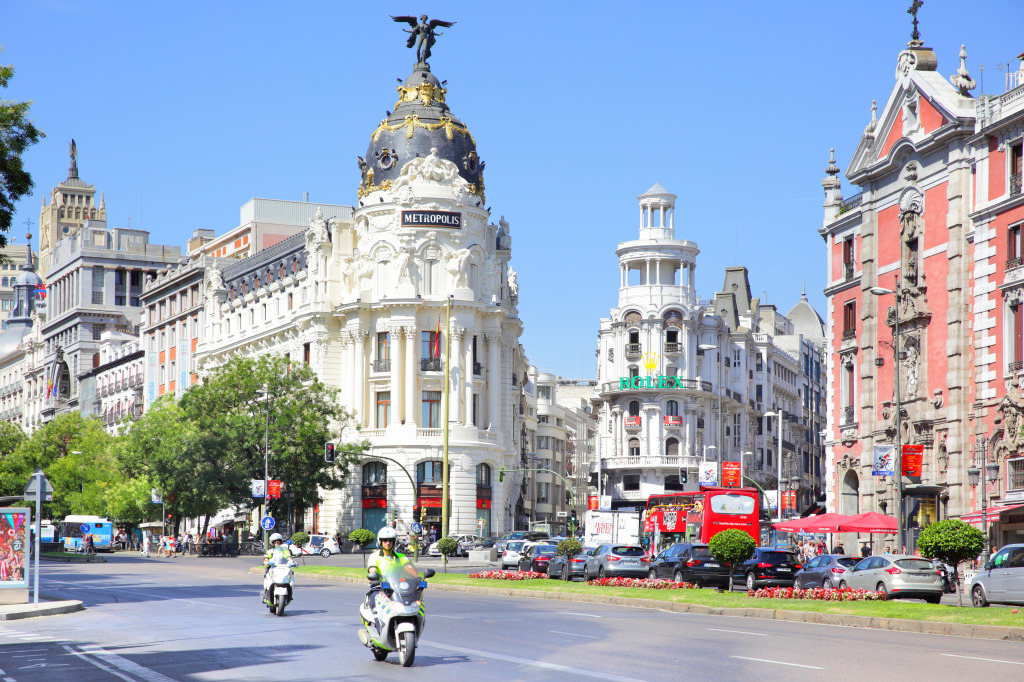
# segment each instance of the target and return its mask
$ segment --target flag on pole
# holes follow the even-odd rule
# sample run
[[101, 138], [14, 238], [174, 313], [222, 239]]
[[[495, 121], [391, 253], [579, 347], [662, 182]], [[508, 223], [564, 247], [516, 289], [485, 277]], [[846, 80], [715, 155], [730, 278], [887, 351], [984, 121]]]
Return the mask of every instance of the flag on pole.
[[51, 397], [51, 395], [53, 392], [53, 384], [52, 380], [48, 380], [48, 383], [47, 398]]
[[46, 289], [45, 285], [41, 284], [35, 287], [36, 295], [37, 293], [38, 298], [42, 299], [46, 299]]
[[437, 359], [440, 357], [439, 350], [440, 329], [440, 325], [441, 317], [439, 313], [439, 315], [434, 340], [433, 355], [433, 359]]

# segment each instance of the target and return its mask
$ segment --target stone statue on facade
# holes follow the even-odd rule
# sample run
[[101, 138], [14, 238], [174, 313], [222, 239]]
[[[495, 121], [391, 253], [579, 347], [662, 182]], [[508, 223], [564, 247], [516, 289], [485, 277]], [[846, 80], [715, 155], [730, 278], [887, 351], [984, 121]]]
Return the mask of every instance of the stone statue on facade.
[[436, 40], [436, 36], [443, 35], [434, 30], [438, 27], [452, 27], [456, 22], [449, 22], [435, 19], [428, 21], [428, 15], [420, 15], [418, 22], [414, 16], [391, 16], [396, 23], [407, 23], [413, 29], [402, 29], [410, 35], [407, 42], [407, 48], [411, 48], [416, 44], [417, 63], [426, 63], [431, 54], [431, 49]]
[[468, 281], [467, 264], [470, 253], [469, 250], [464, 248], [453, 252], [447, 257], [446, 264], [447, 271], [454, 277], [454, 288], [468, 288]]
[[509, 224], [503, 215], [502, 215], [499, 221], [499, 228], [497, 232], [497, 249], [502, 250], [507, 250], [511, 248], [511, 241], [509, 229]]
[[328, 226], [327, 221], [324, 219], [322, 209], [318, 205], [315, 216], [309, 220], [309, 227], [306, 234], [307, 248], [314, 247], [329, 241]]
[[481, 285], [481, 292], [485, 298], [490, 296], [497, 290], [498, 284], [498, 278], [500, 270], [494, 259], [490, 258], [484, 262]]
[[412, 249], [409, 247], [402, 247], [399, 251], [395, 259], [395, 280], [396, 284], [411, 283], [409, 271], [409, 265]]
[[510, 300], [513, 305], [517, 304], [518, 296], [517, 272], [510, 266], [509, 266], [507, 275]]

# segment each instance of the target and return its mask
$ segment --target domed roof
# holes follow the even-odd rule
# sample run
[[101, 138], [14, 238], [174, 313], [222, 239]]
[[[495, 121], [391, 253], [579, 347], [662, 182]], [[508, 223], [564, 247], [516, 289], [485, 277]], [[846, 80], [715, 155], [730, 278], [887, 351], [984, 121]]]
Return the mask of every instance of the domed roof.
[[43, 284], [43, 280], [38, 276], [34, 270], [29, 270], [23, 269], [16, 278], [12, 286], [29, 286], [34, 287]]
[[477, 154], [475, 140], [465, 125], [453, 115], [445, 101], [447, 90], [431, 72], [428, 64], [417, 62], [411, 75], [397, 88], [399, 97], [394, 112], [381, 122], [371, 136], [365, 159], [360, 157], [359, 161], [362, 177], [358, 194], [360, 198], [375, 190], [388, 189], [399, 176], [404, 165], [413, 159], [428, 156], [434, 147], [437, 157], [451, 161], [458, 167], [459, 175], [469, 183], [471, 191], [483, 197], [484, 193], [483, 171], [484, 165]]

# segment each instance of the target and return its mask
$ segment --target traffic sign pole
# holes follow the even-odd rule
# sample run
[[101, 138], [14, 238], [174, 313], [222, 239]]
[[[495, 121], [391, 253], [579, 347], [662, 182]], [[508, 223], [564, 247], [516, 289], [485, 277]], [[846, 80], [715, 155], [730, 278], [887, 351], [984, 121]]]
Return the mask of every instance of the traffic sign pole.
[[[44, 487], [40, 484], [35, 497], [36, 506], [35, 529], [34, 554], [35, 571], [34, 580], [34, 590], [33, 603], [38, 606], [39, 596], [39, 585], [40, 561], [39, 557], [40, 553], [41, 515], [41, 499]], [[42, 472], [37, 470], [33, 476], [38, 477]]]

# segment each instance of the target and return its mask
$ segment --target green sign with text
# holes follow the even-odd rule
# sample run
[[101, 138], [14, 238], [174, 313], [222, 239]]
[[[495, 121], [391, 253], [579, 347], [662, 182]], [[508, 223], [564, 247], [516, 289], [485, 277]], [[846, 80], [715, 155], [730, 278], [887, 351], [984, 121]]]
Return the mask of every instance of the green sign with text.
[[659, 376], [635, 377], [620, 377], [619, 390], [640, 389], [679, 388], [686, 388], [683, 377], [675, 376], [657, 375]]

